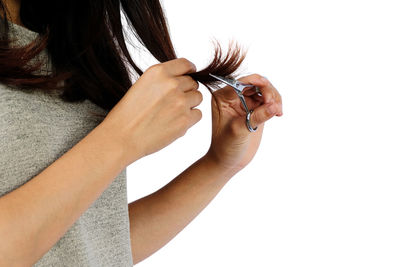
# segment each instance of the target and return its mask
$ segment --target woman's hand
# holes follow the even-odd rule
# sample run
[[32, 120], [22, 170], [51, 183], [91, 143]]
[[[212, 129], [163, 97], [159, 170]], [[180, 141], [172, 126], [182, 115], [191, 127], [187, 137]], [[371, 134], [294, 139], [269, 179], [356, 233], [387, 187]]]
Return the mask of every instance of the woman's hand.
[[266, 78], [256, 74], [243, 77], [237, 80], [245, 83], [254, 85], [259, 87], [262, 94], [260, 97], [252, 88], [246, 88], [243, 93], [249, 110], [254, 110], [250, 117], [250, 123], [253, 128], [258, 127], [255, 132], [250, 132], [246, 125], [246, 112], [237, 95], [233, 88], [228, 86], [214, 92], [215, 97], [219, 100], [220, 104], [221, 114], [218, 113], [218, 109], [216, 101], [212, 97], [212, 139], [210, 147], [205, 157], [210, 157], [219, 164], [235, 173], [244, 168], [253, 158], [259, 146], [263, 132], [264, 122], [275, 116], [282, 116], [282, 102], [280, 94]]
[[191, 78], [188, 74], [196, 71], [195, 65], [185, 58], [180, 58], [151, 66], [143, 74], [133, 85], [107, 115], [102, 123], [110, 132], [110, 137], [117, 141], [117, 146], [121, 148], [126, 154], [126, 166], [139, 158], [153, 153], [163, 148], [185, 134], [187, 130], [195, 124], [201, 119], [202, 115], [201, 111], [195, 107], [199, 105], [203, 99], [201, 92], [197, 90], [199, 86], [197, 82]]

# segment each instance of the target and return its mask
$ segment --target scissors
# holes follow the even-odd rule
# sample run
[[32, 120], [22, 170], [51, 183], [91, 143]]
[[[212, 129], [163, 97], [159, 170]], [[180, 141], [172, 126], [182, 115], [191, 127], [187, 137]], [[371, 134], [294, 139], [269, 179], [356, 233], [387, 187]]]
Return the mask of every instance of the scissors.
[[245, 109], [247, 114], [246, 117], [246, 125], [250, 132], [254, 132], [257, 130], [258, 126], [254, 128], [253, 129], [250, 123], [250, 116], [253, 111], [254, 110], [249, 110], [245, 101], [245, 98], [243, 94], [244, 89], [250, 87], [255, 87], [256, 93], [260, 96], [262, 96], [261, 91], [260, 93], [259, 87], [256, 86], [251, 84], [246, 84], [231, 78], [223, 77], [215, 75], [214, 75], [210, 73], [209, 75], [218, 80], [234, 88], [234, 89]]

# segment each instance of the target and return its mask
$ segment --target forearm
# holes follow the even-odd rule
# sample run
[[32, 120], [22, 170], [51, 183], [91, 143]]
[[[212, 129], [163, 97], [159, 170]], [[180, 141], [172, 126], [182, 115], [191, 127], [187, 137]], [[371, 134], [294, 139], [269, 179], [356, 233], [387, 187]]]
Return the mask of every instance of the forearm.
[[168, 184], [156, 192], [129, 204], [129, 208], [131, 240], [132, 253], [135, 264], [148, 257], [166, 244], [174, 237], [204, 209], [235, 173], [224, 169], [211, 160], [204, 156], [189, 167]]
[[104, 129], [98, 126], [94, 129], [84, 138], [67, 152], [27, 183], [0, 198], [0, 266], [30, 266], [44, 255], [65, 233], [80, 216], [101, 194], [118, 174], [123, 170], [122, 152], [110, 141], [110, 137]]

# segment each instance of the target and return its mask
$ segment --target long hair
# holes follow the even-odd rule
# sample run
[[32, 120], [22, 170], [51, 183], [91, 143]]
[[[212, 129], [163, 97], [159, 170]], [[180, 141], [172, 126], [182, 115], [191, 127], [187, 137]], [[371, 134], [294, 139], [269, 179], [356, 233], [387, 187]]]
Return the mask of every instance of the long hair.
[[[3, 16], [0, 20], [0, 82], [23, 89], [27, 88], [48, 89], [63, 88], [61, 97], [64, 101], [71, 102], [81, 101], [88, 99], [109, 112], [132, 85], [131, 76], [136, 75], [141, 76], [143, 72], [132, 59], [127, 48], [121, 19], [121, 15], [125, 16], [128, 26], [128, 30], [160, 63], [177, 58], [170, 36], [167, 21], [159, 0], [98, 0], [94, 1], [82, 0], [39, 0], [35, 1], [21, 0], [20, 15], [22, 23], [29, 29], [38, 33], [38, 37], [31, 43], [23, 47], [11, 48], [10, 44], [8, 22], [4, 3], [0, 0], [0, 12]], [[189, 74], [192, 78], [205, 85], [212, 94], [212, 88], [218, 87], [218, 82], [208, 74], [235, 77], [234, 72], [239, 68], [246, 54], [238, 45], [231, 42], [228, 51], [224, 54], [219, 43], [215, 42], [214, 58], [206, 68], [195, 73]], [[40, 69], [42, 62], [34, 64], [26, 64], [46, 47], [53, 66], [51, 74], [32, 74]]]

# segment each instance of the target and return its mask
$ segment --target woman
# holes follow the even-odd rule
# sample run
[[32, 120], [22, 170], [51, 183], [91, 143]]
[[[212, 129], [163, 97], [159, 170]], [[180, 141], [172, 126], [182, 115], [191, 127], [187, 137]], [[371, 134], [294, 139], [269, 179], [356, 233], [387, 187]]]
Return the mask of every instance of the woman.
[[[241, 78], [241, 81], [259, 86], [263, 97], [248, 91], [246, 98], [250, 109], [254, 109], [251, 118], [252, 128], [258, 127], [257, 132], [250, 132], [244, 123], [246, 114], [231, 87], [225, 87], [213, 93], [212, 110], [212, 143], [207, 153], [168, 184], [156, 192], [126, 205], [126, 167], [141, 158], [160, 150], [185, 134], [187, 130], [201, 119], [201, 111], [195, 108], [203, 101], [197, 80], [209, 86], [213, 81], [206, 75], [211, 68], [219, 74], [231, 74], [243, 59], [233, 52], [229, 61], [224, 61], [216, 55], [217, 64], [197, 73], [193, 63], [183, 58], [176, 59], [159, 1], [140, 0], [102, 1], [34, 1], [2, 0], [2, 6], [6, 12], [2, 14], [2, 37], [0, 63], [0, 167], [0, 266], [130, 266], [141, 261], [162, 247], [186, 226], [215, 196], [228, 181], [252, 160], [260, 143], [264, 122], [274, 116], [282, 116], [281, 97], [277, 91], [264, 77], [255, 74]], [[120, 5], [138, 38], [160, 62], [143, 72], [132, 61], [123, 42], [120, 12]], [[140, 77], [132, 85], [126, 63], [130, 64]], [[8, 38], [17, 40], [6, 47]]]

